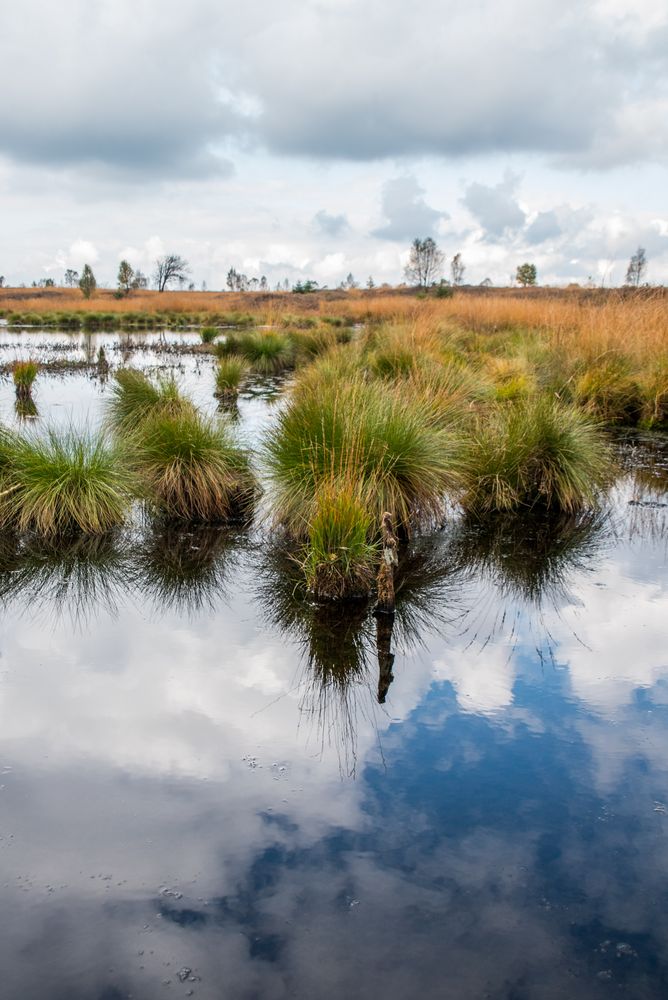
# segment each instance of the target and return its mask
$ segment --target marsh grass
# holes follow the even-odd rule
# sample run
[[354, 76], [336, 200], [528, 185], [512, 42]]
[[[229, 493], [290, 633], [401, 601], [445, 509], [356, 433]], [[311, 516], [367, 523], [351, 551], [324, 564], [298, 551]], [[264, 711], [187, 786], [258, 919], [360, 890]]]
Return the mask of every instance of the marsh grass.
[[107, 411], [109, 423], [117, 431], [133, 431], [141, 421], [157, 412], [167, 415], [183, 412], [194, 412], [193, 404], [182, 396], [174, 379], [162, 379], [156, 385], [141, 372], [132, 368], [123, 368], [115, 371]]
[[574, 383], [574, 399], [587, 412], [608, 425], [636, 425], [641, 419], [644, 407], [642, 388], [629, 363], [623, 357], [613, 356], [601, 360], [587, 368]]
[[236, 399], [241, 383], [250, 370], [250, 366], [242, 357], [231, 355], [219, 359], [216, 369], [215, 380], [215, 390], [214, 395], [223, 401], [232, 401]]
[[289, 334], [270, 330], [255, 330], [247, 332], [234, 332], [228, 335], [223, 343], [217, 345], [216, 352], [221, 358], [236, 354], [244, 358], [249, 364], [253, 372], [266, 375], [277, 374], [293, 366], [295, 358], [295, 346]]
[[19, 361], [15, 362], [12, 368], [12, 375], [17, 398], [21, 400], [26, 400], [31, 397], [32, 387], [39, 371], [39, 363], [34, 360], [30, 359], [25, 361]]
[[376, 528], [372, 521], [367, 497], [360, 496], [359, 489], [352, 479], [333, 478], [319, 485], [313, 516], [307, 527], [308, 539], [301, 563], [308, 589], [319, 599], [332, 600], [367, 596], [373, 586], [378, 556], [378, 544], [369, 541]]
[[27, 435], [14, 438], [11, 449], [10, 481], [13, 487], [8, 496], [11, 515], [20, 530], [33, 530], [39, 535], [49, 538], [77, 533], [96, 534], [107, 532], [124, 521], [129, 509], [133, 483], [120, 458], [117, 448], [108, 442], [103, 435], [70, 430], [60, 431], [49, 429], [44, 433]]
[[585, 414], [550, 397], [531, 397], [526, 399], [489, 408], [476, 421], [465, 449], [462, 480], [463, 488], [461, 500], [464, 509], [478, 515], [536, 507], [571, 513], [595, 505], [599, 492], [609, 484], [613, 466], [610, 450], [599, 428]]
[[203, 344], [209, 344], [213, 343], [222, 331], [215, 327], [211, 326], [204, 326], [200, 332], [200, 339]]
[[292, 534], [303, 537], [315, 511], [315, 498], [321, 484], [333, 477], [353, 480], [363, 496], [369, 496], [370, 510], [378, 526], [384, 510], [390, 511], [405, 530], [439, 520], [443, 514], [445, 493], [457, 482], [456, 449], [449, 434], [432, 424], [426, 405], [383, 383], [366, 383], [358, 378], [348, 383], [339, 383], [337, 388], [312, 378], [299, 387], [270, 432], [267, 445], [267, 467], [274, 490], [277, 520]]
[[247, 455], [236, 445], [226, 424], [205, 418], [192, 409], [187, 408], [171, 412], [158, 409], [142, 421], [127, 443], [127, 460], [140, 482], [141, 495], [153, 513], [167, 521], [206, 522], [223, 522], [243, 520], [248, 517], [256, 492], [256, 488]]

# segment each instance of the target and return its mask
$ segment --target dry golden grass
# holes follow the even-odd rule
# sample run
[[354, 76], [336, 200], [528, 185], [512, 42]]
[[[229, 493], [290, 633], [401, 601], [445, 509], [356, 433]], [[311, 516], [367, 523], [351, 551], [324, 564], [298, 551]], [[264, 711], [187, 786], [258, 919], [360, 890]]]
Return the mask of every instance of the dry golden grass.
[[484, 334], [514, 330], [539, 331], [550, 346], [576, 350], [578, 355], [589, 362], [610, 352], [618, 352], [638, 362], [668, 352], [668, 297], [662, 291], [636, 293], [537, 289], [529, 295], [508, 289], [490, 293], [461, 292], [448, 299], [419, 298], [407, 291], [330, 291], [307, 295], [284, 293], [163, 292], [139, 291], [118, 300], [111, 290], [99, 290], [93, 298], [85, 300], [77, 289], [48, 289], [0, 289], [0, 311], [30, 313], [74, 312], [206, 314], [239, 312], [253, 314], [259, 322], [280, 325], [289, 315], [337, 316], [350, 323], [368, 321], [410, 324], [412, 336], [431, 336], [434, 332], [458, 328]]

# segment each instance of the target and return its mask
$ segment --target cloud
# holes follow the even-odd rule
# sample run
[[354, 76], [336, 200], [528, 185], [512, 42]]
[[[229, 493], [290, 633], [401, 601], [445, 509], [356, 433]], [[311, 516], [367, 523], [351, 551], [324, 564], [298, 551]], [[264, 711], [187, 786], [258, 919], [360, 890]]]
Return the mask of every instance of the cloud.
[[313, 222], [314, 226], [318, 232], [327, 236], [334, 237], [341, 235], [349, 230], [350, 226], [347, 218], [345, 214], [338, 215], [329, 213], [324, 210], [320, 210], [314, 217]]
[[439, 212], [428, 205], [423, 197], [424, 191], [414, 176], [404, 176], [387, 181], [383, 186], [381, 195], [382, 213], [386, 220], [385, 224], [374, 230], [372, 235], [382, 239], [401, 241], [433, 235], [440, 220], [449, 218], [448, 213]]
[[643, 2], [652, 11], [643, 20], [609, 0], [587, 0], [576, 9], [555, 0], [507, 0], [502, 19], [493, 0], [451, 8], [445, 18], [440, 0], [423, 0], [419, 18], [400, 0], [349, 0], [345, 3], [287, 0], [278, 7], [267, 0], [235, 7], [199, 0], [165, 9], [157, 0], [102, 2], [92, 12], [85, 0], [70, 0], [67, 16], [38, 0], [25, 0], [4, 11], [0, 50], [0, 85], [13, 97], [0, 108], [0, 149], [16, 160], [46, 163], [104, 164], [130, 172], [188, 176], [230, 170], [223, 146], [231, 142], [309, 158], [360, 160], [428, 154], [451, 157], [496, 153], [541, 153], [562, 164], [606, 169], [619, 164], [668, 159], [668, 14], [663, 3]]
[[539, 244], [549, 239], [555, 238], [563, 234], [555, 210], [550, 210], [538, 213], [526, 231], [526, 239], [531, 244]]
[[469, 211], [485, 230], [486, 235], [497, 238], [520, 228], [525, 223], [525, 214], [514, 196], [519, 178], [508, 174], [505, 179], [494, 186], [490, 186], [475, 182], [467, 186], [462, 202]]

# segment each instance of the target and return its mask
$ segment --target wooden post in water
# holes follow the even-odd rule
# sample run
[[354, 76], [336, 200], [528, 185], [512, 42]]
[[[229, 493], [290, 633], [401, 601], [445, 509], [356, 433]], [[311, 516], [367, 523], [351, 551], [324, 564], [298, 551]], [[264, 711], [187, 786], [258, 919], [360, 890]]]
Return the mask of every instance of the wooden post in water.
[[385, 512], [382, 518], [381, 529], [382, 552], [380, 565], [377, 576], [377, 593], [378, 597], [375, 612], [385, 614], [395, 614], [394, 568], [398, 565], [397, 548], [397, 540], [393, 532], [391, 513]]
[[378, 598], [375, 610], [377, 634], [377, 650], [379, 670], [378, 697], [379, 704], [384, 702], [393, 677], [392, 671], [394, 660], [394, 655], [391, 650], [395, 606], [394, 569], [398, 565], [397, 548], [397, 540], [394, 535], [391, 514], [387, 512], [382, 516], [381, 529], [382, 553], [377, 578], [377, 592]]

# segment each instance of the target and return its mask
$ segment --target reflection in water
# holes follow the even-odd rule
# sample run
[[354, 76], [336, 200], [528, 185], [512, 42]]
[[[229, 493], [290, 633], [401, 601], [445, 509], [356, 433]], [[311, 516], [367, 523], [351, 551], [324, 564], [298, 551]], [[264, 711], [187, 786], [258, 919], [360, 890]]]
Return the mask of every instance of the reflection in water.
[[[196, 1000], [309, 998], [493, 1000], [664, 1000], [668, 992], [668, 701], [666, 551], [638, 515], [658, 517], [665, 502], [658, 466], [617, 485], [608, 517], [480, 527], [460, 522], [402, 552], [395, 621], [377, 621], [364, 604], [338, 612], [307, 602], [292, 578], [257, 544], [220, 533], [152, 531], [152, 526], [55, 551], [28, 539], [0, 534], [0, 847], [2, 1000], [118, 1000], [129, 995], [149, 1000], [192, 995]], [[264, 402], [241, 398], [241, 417], [259, 440], [268, 421]], [[38, 401], [47, 418], [73, 382], [44, 379]], [[213, 407], [211, 371], [200, 378], [191, 362], [184, 376], [197, 400]], [[551, 635], [559, 670], [545, 670], [534, 631]], [[306, 717], [317, 730], [320, 746], [314, 754], [299, 727]], [[77, 382], [97, 407], [99, 383]], [[4, 415], [12, 420], [13, 401], [6, 392]]]
[[18, 422], [22, 421], [36, 419], [39, 415], [37, 406], [32, 396], [24, 398], [17, 398], [15, 402], [15, 412]]
[[7, 534], [2, 541], [0, 569], [0, 597], [5, 603], [20, 607], [26, 615], [44, 614], [57, 620], [65, 613], [73, 625], [82, 626], [102, 611], [113, 616], [118, 612], [119, 602], [132, 583], [133, 571], [126, 538], [120, 532], [99, 536], [81, 536], [53, 541], [27, 536], [20, 541]]
[[243, 547], [239, 533], [219, 526], [194, 526], [188, 529], [163, 526], [151, 531], [119, 531], [100, 536], [78, 536], [50, 541], [30, 536], [20, 538], [9, 531], [0, 534], [0, 599], [7, 605], [21, 608], [25, 615], [58, 621], [64, 614], [73, 626], [81, 627], [103, 614], [115, 618], [124, 602], [148, 599], [158, 613], [176, 612], [190, 617], [215, 608], [226, 600], [231, 577]]
[[150, 597], [155, 609], [159, 611], [174, 611], [193, 616], [207, 609], [212, 610], [227, 598], [231, 579], [237, 566], [243, 542], [241, 532], [222, 526], [198, 525], [187, 528], [167, 524], [160, 526], [146, 535], [137, 548], [135, 557], [137, 576], [142, 592]]
[[450, 550], [454, 567], [470, 577], [481, 577], [493, 583], [502, 597], [528, 602], [538, 609], [548, 603], [555, 605], [567, 596], [568, 582], [574, 571], [585, 569], [600, 549], [604, 540], [608, 517], [600, 511], [586, 511], [578, 514], [554, 516], [537, 516], [499, 515], [482, 523], [465, 519], [455, 531]]
[[[395, 615], [373, 615], [370, 602], [324, 603], [311, 600], [304, 591], [301, 575], [293, 562], [282, 553], [274, 551], [266, 555], [257, 575], [257, 592], [267, 620], [301, 649], [302, 673], [298, 686], [301, 692], [301, 712], [315, 724], [321, 751], [327, 746], [336, 746], [343, 773], [355, 774], [357, 755], [357, 730], [360, 719], [376, 724], [378, 705], [384, 705], [394, 677], [395, 652], [399, 649], [404, 656], [415, 655], [427, 636], [445, 635], [465, 614], [461, 581], [450, 572], [446, 549], [432, 539], [413, 545], [401, 555], [396, 586], [397, 603]], [[372, 666], [377, 663], [377, 681], [372, 683]]]

